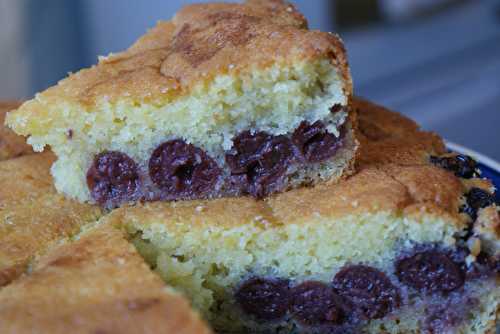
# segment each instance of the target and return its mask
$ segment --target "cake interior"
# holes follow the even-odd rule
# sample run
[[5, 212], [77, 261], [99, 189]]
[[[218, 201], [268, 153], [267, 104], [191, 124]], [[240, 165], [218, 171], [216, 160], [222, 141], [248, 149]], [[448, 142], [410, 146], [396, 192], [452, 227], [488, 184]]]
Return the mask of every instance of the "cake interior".
[[[275, 63], [266, 68], [252, 69], [244, 73], [227, 72], [194, 86], [188, 94], [172, 97], [167, 93], [162, 101], [137, 101], [132, 98], [109, 101], [104, 96], [91, 107], [82, 103], [53, 103], [41, 95], [37, 96], [37, 103], [41, 103], [47, 116], [44, 124], [30, 125], [31, 131], [28, 141], [38, 151], [49, 145], [59, 158], [52, 167], [56, 188], [60, 191], [79, 200], [99, 202], [89, 189], [88, 173], [99, 154], [114, 152], [121, 155], [121, 165], [125, 164], [134, 170], [134, 182], [127, 187], [125, 199], [118, 198], [115, 202], [135, 200], [139, 197], [190, 198], [214, 197], [214, 193], [228, 195], [241, 192], [228, 177], [233, 174], [235, 167], [228, 164], [227, 155], [234, 152], [234, 140], [246, 132], [253, 136], [263, 133], [275, 140], [289, 140], [284, 145], [290, 145], [290, 139], [300, 126], [320, 125], [321, 139], [327, 133], [331, 145], [338, 145], [338, 155], [309, 159], [302, 162], [312, 166], [307, 169], [294, 164], [295, 168], [287, 172], [291, 183], [300, 184], [317, 178], [338, 177], [339, 169], [347, 167], [355, 147], [346, 107], [349, 98], [341, 75], [328, 58], [290, 63]], [[202, 179], [215, 179], [221, 181], [190, 187], [196, 189], [179, 195], [163, 190], [168, 187], [151, 175], [151, 157], [160, 146], [177, 140], [182, 142], [182, 150], [189, 152], [195, 166], [205, 163], [203, 170], [211, 170], [213, 175], [202, 175]], [[268, 191], [282, 190], [286, 181], [282, 180]]]
[[[270, 217], [258, 216], [245, 224], [229, 226], [223, 223], [198, 227], [174, 213], [165, 224], [166, 216], [153, 214], [139, 217], [128, 215], [124, 220], [133, 242], [146, 260], [168, 284], [187, 295], [194, 305], [219, 332], [356, 333], [360, 331], [398, 333], [416, 333], [423, 328], [440, 333], [450, 329], [459, 334], [480, 331], [494, 319], [500, 293], [490, 258], [484, 254], [472, 256], [456, 237], [460, 229], [445, 218], [429, 215], [411, 217], [385, 212], [329, 219], [318, 218], [306, 223], [282, 224]], [[197, 209], [201, 214], [205, 208], [200, 205]], [[426, 273], [421, 277], [417, 272], [422, 270]], [[455, 305], [449, 309], [443, 305]]]

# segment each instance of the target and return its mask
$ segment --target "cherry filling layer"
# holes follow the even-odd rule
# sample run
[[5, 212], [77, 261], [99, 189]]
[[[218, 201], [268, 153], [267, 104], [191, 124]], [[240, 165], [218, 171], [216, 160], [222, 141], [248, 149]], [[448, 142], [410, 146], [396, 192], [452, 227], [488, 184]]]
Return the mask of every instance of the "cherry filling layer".
[[[235, 301], [246, 315], [260, 322], [264, 321], [273, 322], [288, 319], [300, 327], [338, 331], [347, 328], [353, 328], [371, 319], [380, 319], [395, 311], [403, 305], [402, 291], [408, 291], [412, 294], [420, 294], [422, 299], [431, 295], [432, 304], [441, 298], [448, 302], [453, 299], [446, 297], [453, 293], [454, 300], [462, 299], [462, 288], [467, 280], [490, 277], [498, 274], [498, 261], [481, 253], [476, 265], [467, 267], [464, 262], [465, 257], [460, 252], [452, 253], [432, 248], [413, 252], [397, 259], [394, 264], [393, 279], [378, 269], [365, 265], [346, 265], [335, 275], [330, 283], [314, 281], [307, 281], [297, 284], [285, 279], [253, 277], [241, 284], [235, 291]], [[428, 327], [434, 324], [442, 328], [453, 326], [459, 323], [461, 319], [456, 319], [459, 312], [450, 313], [444, 310], [440, 313], [434, 313], [423, 320]], [[435, 307], [430, 304], [429, 308]]]
[[[97, 155], [87, 173], [87, 183], [92, 197], [97, 203], [109, 207], [116, 206], [124, 202], [141, 198], [146, 200], [157, 199], [168, 200], [202, 198], [216, 196], [222, 183], [223, 192], [233, 194], [249, 194], [257, 199], [286, 188], [286, 177], [290, 166], [321, 162], [333, 157], [342, 145], [345, 130], [341, 129], [341, 136], [337, 138], [327, 131], [326, 127], [320, 120], [312, 124], [303, 121], [291, 136], [280, 135], [274, 136], [265, 132], [255, 132], [245, 131], [237, 135], [233, 140], [233, 148], [225, 154], [225, 161], [229, 169], [228, 174], [223, 180], [223, 171], [216, 161], [200, 148], [188, 143], [181, 139], [176, 139], [165, 142], [156, 147], [147, 164], [147, 171], [143, 171], [140, 178], [137, 163], [124, 153], [113, 151], [103, 152]], [[152, 182], [138, 182], [148, 178]]]
[[246, 131], [233, 138], [234, 145], [232, 150], [226, 154], [225, 160], [230, 169], [234, 184], [238, 185], [243, 191], [257, 198], [261, 198], [282, 188], [285, 181], [287, 169], [294, 164], [317, 163], [325, 161], [334, 156], [342, 145], [345, 130], [341, 129], [341, 135], [337, 137], [327, 131], [326, 127], [320, 120], [313, 124], [303, 121], [290, 137], [284, 136], [273, 136], [265, 132], [259, 132], [253, 133]]

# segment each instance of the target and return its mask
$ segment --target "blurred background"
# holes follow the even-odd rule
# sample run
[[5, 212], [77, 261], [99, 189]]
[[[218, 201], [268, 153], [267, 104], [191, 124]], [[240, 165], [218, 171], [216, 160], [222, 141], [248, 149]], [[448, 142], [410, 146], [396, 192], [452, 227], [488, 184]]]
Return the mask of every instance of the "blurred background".
[[[296, 4], [309, 20], [311, 28], [338, 32], [346, 43], [357, 96], [363, 96], [407, 115], [418, 121], [425, 129], [437, 131], [447, 139], [466, 146], [500, 160], [500, 0], [294, 0]], [[99, 56], [124, 49], [158, 20], [168, 20], [181, 6], [196, 1], [178, 0], [0, 0], [0, 98], [29, 98], [37, 91], [50, 87], [69, 72], [94, 64]]]

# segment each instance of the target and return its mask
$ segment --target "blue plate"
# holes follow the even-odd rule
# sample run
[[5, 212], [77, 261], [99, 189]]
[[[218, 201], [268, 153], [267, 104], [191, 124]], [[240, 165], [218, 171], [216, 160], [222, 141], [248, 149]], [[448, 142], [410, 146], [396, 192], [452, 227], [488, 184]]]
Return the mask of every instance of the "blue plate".
[[[478, 166], [481, 171], [481, 177], [487, 178], [491, 180], [495, 186], [496, 189], [500, 189], [500, 163], [486, 156], [457, 144], [451, 142], [447, 142], [446, 145], [451, 150], [459, 153], [468, 155], [475, 159], [478, 163]], [[496, 194], [497, 203], [500, 203], [500, 191], [497, 191]]]

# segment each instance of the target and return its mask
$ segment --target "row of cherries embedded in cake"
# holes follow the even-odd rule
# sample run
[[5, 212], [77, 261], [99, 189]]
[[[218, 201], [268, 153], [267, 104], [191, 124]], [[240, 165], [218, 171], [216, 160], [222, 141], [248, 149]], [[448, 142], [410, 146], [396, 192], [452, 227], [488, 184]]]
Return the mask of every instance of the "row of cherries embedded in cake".
[[425, 295], [439, 294], [444, 295], [460, 289], [467, 280], [487, 277], [500, 274], [500, 261], [481, 253], [476, 262], [467, 268], [464, 261], [467, 252], [463, 251], [450, 252], [433, 247], [411, 253], [398, 259], [395, 264], [395, 275], [399, 282], [395, 283], [383, 272], [375, 268], [361, 264], [344, 266], [334, 277], [332, 282], [306, 281], [294, 286], [287, 279], [273, 278], [253, 277], [243, 282], [235, 292], [235, 300], [245, 314], [260, 321], [275, 322], [289, 315], [294, 322], [306, 327], [328, 327], [351, 326], [372, 319], [380, 319], [402, 305], [400, 290], [397, 286], [401, 284]]
[[[264, 132], [252, 133], [248, 131], [242, 132], [233, 139], [234, 146], [232, 150], [226, 153], [225, 160], [231, 171], [231, 186], [240, 189], [239, 193], [247, 193], [257, 198], [266, 196], [282, 178], [290, 164], [299, 163], [314, 163], [324, 161], [332, 157], [342, 144], [342, 130], [339, 138], [328, 132], [325, 125], [320, 121], [310, 124], [304, 120], [290, 137], [284, 135], [274, 136]], [[150, 158], [148, 166], [150, 179], [164, 195], [166, 199], [182, 199], [203, 197], [212, 191], [223, 172], [216, 161], [201, 149], [180, 139], [175, 139], [163, 143], [154, 150]], [[140, 177], [137, 163], [125, 153], [114, 151], [106, 151], [97, 155], [87, 173], [87, 183], [93, 199], [101, 205], [108, 203], [119, 203], [130, 200], [136, 200], [140, 189]]]

